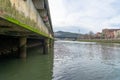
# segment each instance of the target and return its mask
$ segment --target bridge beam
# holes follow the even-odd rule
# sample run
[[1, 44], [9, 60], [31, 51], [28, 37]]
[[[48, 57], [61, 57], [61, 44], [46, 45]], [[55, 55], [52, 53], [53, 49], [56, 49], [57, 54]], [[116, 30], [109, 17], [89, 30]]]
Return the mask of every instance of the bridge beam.
[[26, 47], [27, 39], [24, 35], [23, 37], [20, 37], [19, 40], [19, 46], [18, 50], [19, 54], [19, 58], [26, 58], [27, 54], [26, 56], [27, 52], [26, 54]]

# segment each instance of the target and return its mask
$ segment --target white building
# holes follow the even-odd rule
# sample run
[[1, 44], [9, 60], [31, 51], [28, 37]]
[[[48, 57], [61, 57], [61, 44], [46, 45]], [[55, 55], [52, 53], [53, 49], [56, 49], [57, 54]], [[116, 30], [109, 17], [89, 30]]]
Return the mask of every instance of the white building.
[[120, 30], [118, 30], [114, 32], [115, 36], [115, 39], [120, 39]]

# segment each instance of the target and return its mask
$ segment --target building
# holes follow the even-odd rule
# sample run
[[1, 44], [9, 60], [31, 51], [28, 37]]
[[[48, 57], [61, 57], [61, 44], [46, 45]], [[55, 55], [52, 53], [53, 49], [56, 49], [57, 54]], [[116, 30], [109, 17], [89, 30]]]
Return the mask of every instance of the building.
[[118, 31], [114, 31], [115, 37], [116, 39], [120, 39], [120, 30], [116, 30]]
[[115, 39], [117, 36], [118, 32], [116, 32], [120, 30], [120, 29], [103, 29], [102, 32], [104, 39]]
[[96, 39], [101, 39], [102, 37], [102, 33], [98, 32], [97, 32], [95, 36]]

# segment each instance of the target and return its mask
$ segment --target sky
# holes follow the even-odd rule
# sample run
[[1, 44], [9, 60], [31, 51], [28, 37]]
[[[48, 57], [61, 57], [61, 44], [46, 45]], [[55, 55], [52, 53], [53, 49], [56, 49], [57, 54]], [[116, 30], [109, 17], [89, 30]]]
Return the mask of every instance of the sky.
[[88, 33], [89, 31], [93, 31], [94, 33], [103, 31], [101, 30], [106, 28], [111, 29], [119, 29], [120, 27], [120, 0], [48, 0], [49, 2], [51, 16], [54, 32], [57, 31], [63, 31], [79, 33]]

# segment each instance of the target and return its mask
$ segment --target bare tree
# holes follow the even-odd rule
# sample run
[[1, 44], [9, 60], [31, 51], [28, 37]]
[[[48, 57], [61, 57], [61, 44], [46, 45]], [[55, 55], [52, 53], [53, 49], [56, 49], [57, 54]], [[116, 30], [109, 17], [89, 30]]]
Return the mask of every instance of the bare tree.
[[93, 32], [94, 31], [89, 31], [88, 36], [89, 34], [89, 39], [93, 39], [95, 35]]

